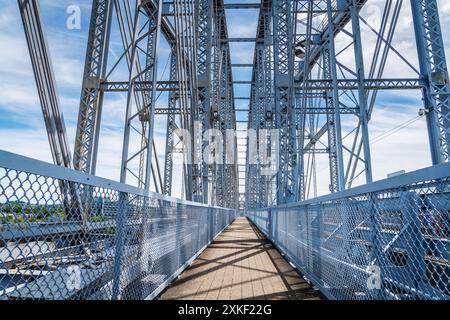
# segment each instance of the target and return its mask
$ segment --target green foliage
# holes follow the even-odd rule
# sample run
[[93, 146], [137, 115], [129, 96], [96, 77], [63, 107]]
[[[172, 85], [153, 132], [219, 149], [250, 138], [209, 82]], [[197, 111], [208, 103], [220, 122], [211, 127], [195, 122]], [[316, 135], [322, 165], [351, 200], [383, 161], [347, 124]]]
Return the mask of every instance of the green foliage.
[[66, 216], [62, 211], [61, 209], [61, 212], [57, 211], [59, 212], [52, 215], [53, 217], [59, 219], [57, 220], [65, 221], [67, 217]]
[[6, 219], [7, 224], [11, 224], [15, 223], [15, 217], [12, 215], [8, 215]]
[[12, 224], [35, 223], [35, 222], [40, 223], [47, 222], [51, 218], [61, 221], [68, 220], [62, 208], [56, 206], [34, 205], [27, 204], [19, 202], [9, 202], [11, 203], [0, 204], [0, 224]]

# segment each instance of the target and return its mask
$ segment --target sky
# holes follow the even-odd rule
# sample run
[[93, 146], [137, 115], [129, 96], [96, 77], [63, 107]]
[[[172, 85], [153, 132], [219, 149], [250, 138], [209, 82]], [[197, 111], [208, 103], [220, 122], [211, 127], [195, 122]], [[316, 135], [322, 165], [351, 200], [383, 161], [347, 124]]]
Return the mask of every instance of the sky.
[[[51, 155], [22, 26], [16, 1], [0, 0], [0, 71], [0, 149], [45, 161], [51, 162]], [[75, 135], [90, 13], [90, 0], [41, 0], [40, 4], [54, 68], [61, 103], [72, 151]], [[376, 180], [385, 178], [387, 174], [401, 170], [411, 171], [431, 165], [428, 146], [425, 119], [419, 119], [406, 128], [387, 137], [371, 145], [374, 174]], [[126, 95], [122, 94], [112, 94], [105, 99], [102, 122], [97, 175], [118, 181], [125, 112]], [[406, 92], [394, 91], [381, 94], [377, 101], [370, 125], [370, 135], [374, 141], [393, 128], [415, 117], [422, 106], [419, 92]], [[257, 25], [258, 10], [227, 10], [229, 37], [254, 37]], [[412, 22], [409, 11], [408, 1], [404, 1], [404, 6], [394, 41], [394, 47], [415, 64], [417, 60], [412, 31]], [[231, 43], [232, 63], [253, 63], [254, 45], [247, 43]], [[155, 136], [160, 164], [164, 163], [164, 146], [166, 119], [163, 115], [156, 118]], [[407, 76], [413, 74], [409, 68], [392, 54], [385, 72], [385, 77]], [[66, 11], [71, 4], [81, 8], [81, 29], [69, 30], [66, 25], [69, 15]], [[160, 50], [159, 74], [162, 79], [167, 77], [168, 46], [163, 39]], [[373, 24], [376, 24], [377, 9], [384, 0], [371, 0], [361, 14], [369, 20], [375, 16]], [[450, 24], [450, 0], [438, 0], [442, 26]], [[363, 43], [364, 53], [368, 58], [373, 50], [374, 36], [363, 26], [364, 35]], [[251, 68], [234, 68], [233, 73], [234, 80], [250, 80]], [[327, 159], [322, 159], [318, 165], [318, 180], [328, 181]], [[116, 30], [113, 34], [110, 51], [112, 57], [117, 56], [121, 47]], [[249, 96], [249, 86], [238, 84], [235, 88], [235, 96]], [[443, 28], [445, 45], [450, 47], [450, 30]], [[248, 108], [248, 101], [236, 101], [236, 109]], [[328, 182], [321, 184], [319, 193], [327, 193]], [[238, 120], [247, 121], [247, 115], [238, 113]], [[156, 105], [164, 104], [167, 98], [162, 95]], [[239, 2], [255, 2], [240, 0], [225, 0], [226, 3]], [[178, 181], [175, 194], [181, 192], [181, 185]], [[343, 126], [351, 126], [347, 119], [343, 119]], [[238, 128], [245, 129], [246, 123], [239, 123]], [[342, 55], [342, 61], [348, 58]]]

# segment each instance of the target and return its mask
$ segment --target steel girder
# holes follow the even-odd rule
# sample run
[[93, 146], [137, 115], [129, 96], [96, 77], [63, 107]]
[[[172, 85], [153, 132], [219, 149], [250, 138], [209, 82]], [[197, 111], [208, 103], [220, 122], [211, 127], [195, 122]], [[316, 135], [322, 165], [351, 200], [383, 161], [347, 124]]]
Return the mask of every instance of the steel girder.
[[[268, 6], [272, 14], [273, 33], [269, 31], [267, 37], [270, 41], [269, 47], [273, 50], [273, 76], [276, 118], [274, 126], [280, 130], [280, 168], [277, 180], [277, 203], [286, 203], [292, 190], [299, 190], [292, 199], [309, 197], [315, 175], [315, 154], [329, 154], [330, 178], [330, 191], [334, 192], [352, 186], [354, 180], [364, 173], [366, 183], [373, 180], [368, 126], [379, 90], [423, 90], [434, 164], [448, 161], [450, 111], [448, 91], [448, 74], [436, 1], [412, 1], [421, 74], [412, 78], [382, 78], [389, 54], [393, 53], [415, 71], [414, 65], [405, 58], [392, 44], [403, 1], [390, 0], [381, 5], [384, 9], [379, 30], [375, 30], [359, 13], [368, 0], [323, 0], [313, 1], [299, 0], [287, 6], [283, 1], [262, 1], [259, 25], [262, 19], [264, 6]], [[258, 129], [259, 122], [267, 127], [270, 122], [265, 116], [258, 105], [258, 99], [265, 84], [261, 81], [261, 36], [257, 33], [250, 106], [249, 128]], [[263, 184], [257, 182], [259, 164], [247, 163], [247, 208], [265, 206], [263, 199], [269, 199], [272, 188], [263, 189]], [[366, 74], [364, 66], [367, 61], [363, 57], [361, 21], [377, 36], [374, 56], [370, 63], [370, 71]], [[342, 115], [355, 115], [357, 124], [350, 133], [353, 140], [351, 146], [344, 146], [340, 121]], [[336, 51], [334, 43], [336, 36], [349, 39], [348, 45]], [[336, 57], [349, 50], [353, 60], [348, 66]], [[293, 85], [286, 67], [290, 63], [295, 75]], [[293, 25], [289, 26], [287, 16], [291, 9]], [[294, 116], [295, 121], [284, 120], [287, 114]], [[319, 140], [326, 135], [328, 146]], [[303, 54], [298, 48], [301, 43], [304, 47]], [[291, 155], [296, 149], [298, 158]], [[296, 91], [294, 96], [289, 94], [290, 90]], [[361, 172], [357, 171], [359, 166], [363, 167]], [[247, 159], [249, 163], [250, 144]], [[297, 141], [292, 141], [290, 137], [295, 137]], [[317, 146], [320, 142], [325, 148]], [[303, 55], [300, 59], [297, 54]]]
[[[366, 91], [407, 89], [422, 89], [427, 85], [427, 81], [418, 78], [388, 79], [364, 79], [364, 88]], [[331, 90], [333, 87], [331, 80], [324, 79], [322, 80], [312, 79], [304, 83], [295, 82], [296, 95], [297, 97], [304, 94], [299, 92], [299, 89], [315, 92], [319, 94], [326, 90]], [[110, 82], [102, 81], [99, 88], [104, 92], [128, 92], [128, 82], [112, 81]], [[178, 83], [175, 81], [158, 81], [156, 90], [160, 92], [164, 92], [179, 91]], [[357, 80], [353, 79], [337, 79], [337, 85], [339, 90], [357, 90], [358, 86]], [[141, 81], [137, 81], [135, 91], [146, 91], [151, 90], [152, 86], [151, 82]], [[248, 84], [250, 85], [257, 84], [252, 81], [233, 81], [233, 84]]]
[[[206, 160], [208, 148], [211, 142], [207, 140], [206, 134], [209, 129], [218, 128], [225, 137], [226, 130], [235, 128], [235, 122], [230, 53], [227, 43], [221, 40], [228, 38], [223, 2], [219, 0], [192, 0], [182, 4], [175, 1], [169, 12], [174, 17], [175, 27], [177, 61], [178, 67], [179, 97], [182, 118], [181, 127], [194, 134], [190, 147], [192, 151], [187, 160], [189, 164], [186, 168], [187, 176], [185, 183], [187, 197], [195, 201], [231, 207], [237, 207], [236, 185], [236, 179], [233, 172], [234, 165], [230, 168], [226, 163], [209, 165]], [[223, 150], [227, 149], [224, 141]]]
[[[228, 45], [223, 45], [220, 53], [220, 67], [218, 83], [218, 91], [217, 109], [212, 109], [212, 128], [216, 130], [220, 131], [222, 137], [227, 138], [227, 130], [234, 129], [232, 113], [232, 88], [228, 85], [231, 74], [229, 70], [230, 64]], [[229, 160], [226, 153], [227, 149], [226, 140], [217, 141], [221, 143], [222, 155], [220, 155], [221, 159], [217, 159], [219, 163], [214, 164], [212, 173], [213, 181], [214, 199], [213, 204], [224, 207], [230, 206], [232, 202], [232, 198], [236, 191], [233, 181], [232, 173], [229, 169]], [[236, 202], [231, 206], [236, 207]], [[217, 149], [213, 152], [219, 152]]]
[[[337, 78], [336, 63], [336, 52], [335, 48], [333, 27], [331, 23], [328, 23], [328, 40], [328, 44], [324, 47], [323, 58], [323, 79], [330, 79], [332, 84], [332, 89], [326, 92], [326, 105], [327, 109], [334, 110], [334, 113], [327, 113], [328, 133], [328, 144], [330, 172], [330, 192], [337, 192], [343, 190], [345, 186], [343, 155], [342, 142], [341, 121], [339, 95]], [[328, 21], [332, 21], [333, 17], [332, 6], [331, 0], [327, 0], [327, 17]]]
[[[316, 149], [315, 145], [325, 133], [328, 133], [330, 159], [331, 191], [340, 190], [336, 179], [344, 180], [344, 188], [352, 185], [354, 180], [364, 171], [366, 175], [366, 182], [372, 182], [371, 158], [368, 125], [379, 90], [421, 89], [424, 93], [433, 163], [445, 162], [448, 147], [449, 110], [447, 69], [436, 3], [412, 1], [413, 17], [415, 21], [416, 37], [421, 73], [416, 79], [382, 79], [389, 53], [393, 52], [415, 71], [415, 67], [392, 46], [392, 42], [403, 1], [386, 1], [379, 31], [375, 30], [359, 15], [360, 10], [368, 1], [345, 0], [334, 2], [323, 1], [314, 1], [314, 9], [311, 2], [303, 1], [301, 12], [310, 14], [314, 13], [314, 17], [327, 13], [328, 17], [322, 24], [323, 28], [315, 28], [309, 56], [305, 59], [310, 67], [301, 69], [296, 79], [297, 95], [311, 102], [300, 107], [300, 118], [304, 115], [318, 115], [312, 119], [319, 119], [319, 115], [325, 115], [328, 120], [319, 131], [319, 127], [312, 128], [300, 148], [300, 156], [311, 153], [315, 154], [322, 153], [324, 149]], [[355, 108], [346, 102], [339, 102], [335, 115], [354, 114], [358, 116], [358, 123], [352, 147], [342, 146], [341, 152], [347, 152], [346, 169], [342, 176], [342, 168], [336, 171], [337, 165], [333, 152], [341, 148], [334, 146], [336, 131], [332, 108], [320, 106], [316, 101], [320, 99], [331, 101], [329, 93], [335, 90], [338, 92], [337, 98], [351, 94]], [[338, 65], [340, 74], [346, 79], [339, 79], [339, 73], [335, 80], [315, 79], [310, 75], [317, 60], [316, 54], [322, 55], [323, 63], [319, 66], [326, 73], [327, 47], [323, 44], [330, 43], [329, 39], [334, 38], [341, 32], [352, 39], [355, 70], [337, 61], [330, 65]], [[378, 36], [369, 74], [365, 73], [361, 34], [360, 25], [361, 20]], [[329, 11], [326, 6], [325, 2], [332, 3], [333, 18], [329, 17]], [[359, 162], [365, 167], [361, 173], [355, 172]], [[343, 30], [347, 23], [351, 25], [351, 30]], [[353, 77], [344, 76], [344, 71]], [[320, 92], [324, 93], [323, 98], [319, 96]], [[333, 21], [332, 27], [327, 21]], [[322, 87], [317, 91], [314, 87]]]
[[98, 149], [102, 106], [103, 104], [103, 90], [100, 89], [101, 81], [105, 78], [106, 72], [112, 13], [112, 1], [106, 0], [94, 0], [92, 4], [92, 10], [89, 30], [81, 96], [75, 144], [73, 165], [75, 169], [91, 174], [95, 174], [96, 168], [96, 160]]
[[[180, 126], [194, 133], [198, 121], [201, 125], [194, 137], [192, 151], [188, 156], [193, 164], [184, 168], [187, 199], [232, 207], [238, 205], [238, 164], [230, 165], [225, 154], [221, 164], [208, 165], [203, 157], [209, 142], [203, 140], [208, 128], [216, 128], [225, 136], [227, 130], [236, 128], [234, 100], [247, 98], [234, 97], [231, 60], [229, 42], [256, 41], [253, 76], [251, 87], [249, 129], [256, 129], [258, 141], [267, 143], [274, 137], [258, 135], [264, 129], [279, 128], [279, 170], [275, 178], [262, 175], [263, 163], [247, 164], [247, 208], [272, 205], [275, 190], [277, 203], [284, 204], [304, 198], [314, 173], [308, 171], [316, 160], [305, 161], [305, 155], [329, 154], [330, 191], [335, 192], [352, 185], [358, 165], [363, 164], [367, 182], [372, 181], [372, 174], [368, 123], [379, 90], [419, 89], [423, 92], [433, 164], [449, 162], [450, 134], [450, 104], [449, 77], [436, 0], [412, 0], [411, 5], [421, 74], [416, 78], [386, 79], [382, 77], [388, 54], [392, 49], [392, 39], [402, 0], [387, 0], [370, 72], [366, 75], [362, 46], [360, 10], [369, 0], [322, 0], [312, 1], [264, 0], [259, 4], [224, 4], [222, 0], [176, 0], [170, 3], [153, 0], [136, 0], [136, 6], [130, 5], [131, 1], [93, 0], [74, 153], [73, 167], [95, 175], [104, 92], [128, 92], [121, 176], [121, 181], [126, 183], [128, 172], [135, 177], [140, 187], [149, 189], [152, 175], [157, 190], [170, 195], [172, 178], [175, 119], [179, 116]], [[49, 56], [42, 30], [36, 1], [18, 0], [20, 7], [52, 152], [55, 163], [69, 167], [72, 163]], [[224, 8], [261, 8], [257, 38], [228, 38]], [[120, 59], [126, 60], [129, 70], [129, 81], [110, 81], [107, 65], [112, 16], [115, 7], [124, 50]], [[158, 164], [152, 167], [154, 114], [168, 114], [164, 183], [158, 178]], [[158, 41], [163, 32], [172, 49], [170, 81], [157, 81]], [[350, 37], [354, 67], [345, 66], [338, 60], [334, 40], [340, 33]], [[354, 115], [359, 119], [353, 144], [349, 149], [343, 145], [340, 118], [345, 115]], [[169, 91], [168, 107], [155, 109], [156, 91]], [[305, 43], [304, 59], [296, 57], [298, 43]], [[323, 135], [328, 137], [328, 146], [315, 147]], [[387, 24], [387, 12], [395, 7], [391, 24]], [[313, 21], [322, 16], [324, 21], [313, 26]], [[306, 20], [298, 20], [298, 14], [306, 14]], [[350, 157], [344, 161], [343, 153], [347, 151]], [[195, 150], [195, 142], [200, 142], [200, 150]], [[138, 131], [137, 141], [130, 135]], [[351, 103], [342, 96], [351, 96]]]
[[423, 90], [424, 102], [426, 110], [429, 139], [433, 164], [437, 164], [450, 161], [450, 91], [448, 69], [439, 16], [438, 6], [436, 0], [411, 0], [411, 5], [413, 17], [420, 68], [421, 76], [425, 78], [428, 84]]
[[[359, 35], [359, 11], [366, 1], [336, 1], [323, 0], [314, 2], [304, 1], [299, 1], [299, 12], [305, 15], [304, 22], [298, 22], [299, 29], [295, 36], [295, 41], [299, 44], [304, 43], [304, 58], [299, 61], [298, 73], [296, 77], [297, 96], [299, 117], [299, 159], [300, 167], [299, 198], [303, 199], [309, 196], [315, 178], [316, 154], [323, 153], [323, 149], [316, 149], [316, 144], [325, 133], [327, 133], [330, 177], [330, 193], [342, 190], [346, 187], [340, 118], [342, 114], [353, 114], [363, 119], [365, 133], [367, 126], [367, 111], [360, 111], [367, 108], [367, 100], [365, 93], [369, 83], [365, 78], [363, 66], [355, 61], [362, 62], [362, 50]], [[352, 26], [352, 33], [355, 64], [357, 68], [353, 71], [346, 67], [355, 78], [339, 79], [337, 69], [340, 65], [336, 58], [337, 54], [335, 48], [334, 39], [350, 22]], [[357, 92], [351, 106], [340, 101], [343, 92], [352, 90]], [[368, 161], [363, 161], [366, 165], [365, 171], [369, 174], [367, 181], [370, 181], [370, 149], [366, 149]], [[375, 79], [373, 90], [378, 85], [383, 86], [384, 81], [380, 79]], [[324, 120], [326, 120], [321, 130], [318, 125]], [[365, 146], [369, 144], [368, 139], [363, 139]], [[321, 25], [316, 21], [322, 19]], [[313, 87], [321, 87], [318, 91]], [[352, 84], [348, 86], [343, 83]]]
[[204, 202], [202, 183], [201, 170], [199, 166], [203, 165], [198, 163], [198, 156], [195, 141], [201, 140], [195, 128], [195, 121], [198, 121], [199, 114], [198, 101], [197, 85], [195, 81], [197, 73], [195, 61], [197, 54], [197, 42], [195, 36], [195, 26], [194, 22], [195, 16], [192, 0], [182, 5], [180, 1], [174, 1], [173, 5], [175, 40], [173, 49], [176, 54], [177, 60], [177, 76], [179, 84], [179, 91], [178, 91], [180, 107], [182, 111], [181, 126], [183, 129], [187, 129], [193, 134], [192, 141], [184, 141], [190, 145], [191, 154], [184, 154], [186, 162], [184, 183], [186, 199], [200, 202]]
[[19, 7], [31, 60], [34, 75], [36, 82], [37, 90], [44, 118], [51, 151], [54, 163], [68, 168], [72, 168], [71, 159], [72, 159], [67, 136], [66, 129], [56, 85], [56, 80], [45, 34], [44, 33], [39, 4], [37, 0], [18, 0]]
[[[172, 183], [174, 152], [173, 154], [174, 144], [174, 132], [176, 128], [176, 117], [175, 113], [171, 112], [167, 116], [166, 142], [165, 155], [164, 180], [163, 193], [169, 196], [172, 194]], [[177, 78], [177, 62], [176, 55], [173, 51], [170, 58], [170, 80], [175, 81]], [[170, 92], [168, 100], [168, 111], [177, 111], [177, 92]]]
[[[143, 103], [143, 107], [139, 107], [140, 103], [135, 92], [135, 83], [143, 78], [146, 81], [152, 82], [156, 81], [158, 72], [157, 61], [158, 47], [161, 29], [162, 9], [162, 1], [159, 1], [157, 7], [150, 7], [148, 1], [137, 0], [134, 12], [134, 19], [132, 24], [131, 45], [130, 49], [131, 53], [129, 61], [130, 74], [127, 99], [124, 135], [120, 182], [127, 183], [127, 174], [130, 173], [138, 180], [138, 185], [146, 189], [150, 189], [150, 183], [152, 166], [154, 119], [156, 92], [156, 86], [153, 86], [151, 91], [144, 96]], [[130, 140], [132, 131], [137, 132], [140, 140], [140, 147], [130, 155]], [[139, 157], [139, 163], [137, 168], [133, 165], [132, 161]], [[141, 46], [145, 47], [146, 51], [141, 50]]]
[[[89, 37], [83, 89], [80, 107], [80, 112], [75, 151], [75, 160], [76, 168], [88, 172], [95, 172], [99, 128], [101, 115], [102, 99], [104, 92], [129, 92], [128, 81], [110, 82], [108, 78], [125, 55], [129, 65], [131, 52], [128, 48], [131, 37], [130, 33], [134, 7], [130, 4], [130, 0], [122, 1], [106, 1], [100, 0], [93, 3]], [[114, 3], [116, 14], [124, 48], [124, 52], [105, 78], [104, 69], [106, 65], [110, 23], [110, 17], [112, 10], [112, 3]], [[167, 16], [163, 16], [161, 22], [161, 30], [173, 50], [176, 46], [175, 30]], [[153, 90], [150, 83], [142, 79], [135, 81], [134, 92], [141, 92], [142, 97], [136, 99], [141, 100], [139, 108], [142, 108], [143, 100], [149, 100], [144, 96]], [[157, 90], [164, 91], [170, 91], [177, 90], [177, 84], [170, 82], [158, 82]], [[159, 4], [156, 0], [145, 1], [146, 10], [155, 10]], [[139, 168], [137, 179], [142, 186], [144, 168]], [[147, 130], [147, 124], [141, 123], [142, 131]], [[142, 139], [145, 146], [146, 133]], [[141, 155], [140, 160], [140, 167], [143, 159]]]
[[246, 205], [247, 209], [261, 207], [261, 200], [267, 198], [267, 192], [260, 183], [260, 172], [261, 168], [256, 157], [259, 142], [256, 144], [253, 142], [258, 141], [259, 129], [264, 128], [265, 124], [265, 105], [264, 68], [264, 53], [265, 49], [264, 44], [256, 44], [255, 53], [254, 80], [256, 84], [251, 87], [251, 98], [249, 114], [249, 122], [248, 129], [257, 136], [250, 137], [250, 134], [248, 138], [253, 140], [247, 142], [247, 160], [246, 183]]
[[[181, 120], [181, 128], [188, 129], [192, 136], [191, 141], [184, 141], [190, 144], [190, 154], [184, 154], [186, 166], [185, 189], [186, 199], [206, 203], [207, 201], [207, 184], [204, 185], [203, 169], [204, 165], [202, 154], [202, 138], [203, 134], [201, 125], [199, 129], [197, 124], [202, 123], [203, 110], [199, 103], [199, 99], [197, 77], [197, 67], [198, 43], [197, 30], [198, 26], [197, 19], [197, 10], [195, 1], [191, 1], [183, 2], [178, 0], [173, 2], [174, 8], [173, 7], [175, 38], [175, 50], [177, 58], [178, 71], [177, 76], [179, 84], [179, 98], [180, 106], [184, 116]], [[200, 144], [200, 148], [196, 147]]]
[[[206, 148], [206, 142], [203, 138], [206, 131], [210, 128], [211, 122], [211, 118], [212, 80], [211, 70], [213, 62], [213, 31], [217, 32], [215, 22], [218, 17], [214, 15], [215, 1], [211, 0], [196, 0], [196, 15], [195, 19], [196, 23], [197, 41], [197, 83], [199, 110], [198, 117], [194, 120], [201, 123], [202, 156], [205, 156], [204, 151]], [[202, 191], [202, 202], [209, 203], [209, 167], [205, 161], [201, 158], [201, 165], [197, 173], [202, 182], [198, 192]]]
[[[53, 67], [42, 20], [39, 4], [37, 0], [18, 0], [18, 4], [23, 25], [30, 56], [38, 94], [43, 115], [53, 161], [57, 165], [68, 168], [72, 167], [71, 157], [65, 124], [59, 99]], [[62, 181], [57, 181], [63, 196], [62, 200], [69, 218], [82, 221], [85, 216], [82, 211], [83, 205], [81, 198], [80, 191], [75, 188], [72, 182]]]
[[271, 0], [266, 0], [261, 2], [261, 8], [257, 32], [257, 40], [255, 50], [252, 80], [248, 128], [255, 136], [251, 137], [249, 134], [247, 145], [246, 188], [246, 209], [253, 208], [265, 207], [274, 202], [270, 195], [274, 176], [263, 174], [263, 167], [268, 164], [261, 163], [260, 155], [263, 144], [268, 146], [271, 140], [270, 129], [274, 128], [274, 100], [273, 95], [274, 91], [273, 84], [273, 62], [271, 35], [271, 24], [272, 20], [271, 11]]
[[273, 32], [274, 68], [275, 104], [275, 119], [276, 126], [279, 131], [279, 169], [277, 175], [277, 204], [283, 204], [298, 201], [298, 169], [297, 156], [298, 158], [296, 124], [294, 113], [294, 92], [293, 88], [294, 76], [294, 40], [294, 24], [296, 13], [296, 8], [292, 7], [298, 2], [287, 0], [272, 0]]
[[215, 2], [214, 39], [215, 41], [213, 51], [214, 61], [212, 64], [213, 70], [211, 94], [211, 110], [210, 114], [211, 128], [220, 131], [222, 138], [222, 144], [221, 148], [223, 153], [220, 160], [212, 166], [212, 204], [224, 207], [233, 208], [238, 208], [238, 174], [237, 151], [237, 145], [235, 133], [236, 127], [236, 121], [231, 58], [229, 44], [221, 40], [228, 39], [226, 18], [222, 0]]
[[[136, 6], [132, 5], [130, 0], [122, 1], [107, 1], [99, 0], [93, 2], [83, 82], [83, 87], [81, 99], [74, 156], [74, 164], [76, 169], [91, 173], [95, 173], [102, 105], [104, 92], [130, 92], [129, 81], [110, 81], [109, 77], [116, 71], [120, 62], [125, 60], [131, 70], [132, 51], [131, 47], [133, 22]], [[145, 162], [146, 158], [145, 154], [148, 149], [155, 149], [154, 145], [147, 145], [148, 139], [150, 114], [148, 113], [153, 82], [147, 76], [149, 72], [141, 72], [143, 65], [139, 62], [142, 57], [138, 55], [135, 67], [141, 77], [134, 82], [134, 98], [138, 112], [142, 112], [139, 116], [141, 122], [133, 127], [141, 131], [141, 149], [135, 157], [139, 160], [139, 164], [133, 167], [138, 167], [132, 172], [140, 187], [144, 187]], [[106, 73], [111, 21], [111, 13], [116, 10], [117, 22], [124, 49], [123, 54]], [[162, 17], [160, 25], [166, 39], [173, 48], [176, 42], [174, 29], [167, 17]], [[157, 0], [141, 1], [142, 11], [144, 15], [149, 12], [155, 12], [159, 6]], [[159, 81], [155, 90], [162, 91], [176, 91], [178, 84], [170, 81]], [[155, 166], [151, 163], [151, 169], [154, 173], [153, 178], [156, 190], [159, 190], [158, 182], [162, 186], [157, 160]]]
[[373, 179], [372, 170], [370, 146], [368, 126], [368, 105], [366, 93], [364, 89], [364, 82], [365, 74], [363, 52], [360, 26], [359, 9], [356, 0], [347, 1], [350, 10], [352, 30], [354, 42], [354, 50], [356, 70], [356, 77], [358, 81], [357, 98], [357, 105], [360, 111], [359, 118], [361, 130], [364, 159], [364, 166], [366, 179], [366, 183], [370, 183]]
[[[78, 170], [94, 174], [96, 169], [101, 117], [104, 92], [127, 92], [131, 90], [129, 80], [121, 82], [112, 82], [108, 79], [115, 73], [119, 65], [125, 60], [131, 75], [132, 70], [136, 70], [140, 77], [133, 82], [133, 98], [136, 110], [140, 113], [139, 120], [134, 124], [133, 129], [138, 128], [137, 131], [141, 131], [139, 140], [141, 149], [133, 158], [139, 159], [139, 164], [135, 165], [136, 169], [130, 170], [136, 179], [138, 187], [150, 188], [149, 183], [145, 184], [146, 151], [155, 148], [152, 144], [148, 145], [150, 115], [148, 107], [151, 103], [152, 86], [147, 84], [152, 82], [148, 72], [141, 72], [145, 64], [141, 64], [141, 59], [150, 60], [137, 54], [137, 58], [133, 60], [132, 47], [134, 20], [138, 8], [142, 8], [141, 13], [145, 15], [154, 11], [157, 6], [156, 1], [142, 1], [133, 6], [130, 1], [107, 1], [99, 0], [93, 2], [91, 16], [80, 106], [74, 154], [74, 166]], [[124, 51], [108, 70], [107, 67], [112, 15], [116, 11], [117, 23]], [[156, 171], [153, 176], [154, 184], [158, 192], [161, 179], [156, 161]], [[157, 90], [166, 90], [171, 89], [172, 83], [158, 83]], [[128, 161], [121, 169], [121, 177], [126, 176]], [[171, 31], [167, 26], [167, 21], [161, 24], [170, 37]], [[151, 170], [155, 171], [154, 167], [150, 162]], [[124, 144], [124, 151], [129, 147]], [[144, 42], [142, 38], [137, 42]], [[136, 62], [133, 66], [132, 61]]]

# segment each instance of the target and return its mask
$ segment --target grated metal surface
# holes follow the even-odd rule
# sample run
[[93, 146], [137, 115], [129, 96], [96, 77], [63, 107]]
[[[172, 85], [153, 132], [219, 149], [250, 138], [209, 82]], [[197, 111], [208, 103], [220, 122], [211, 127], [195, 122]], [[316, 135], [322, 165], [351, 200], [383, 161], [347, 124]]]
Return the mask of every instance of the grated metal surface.
[[214, 208], [150, 193], [139, 189], [28, 159], [0, 151], [0, 299], [43, 299], [47, 300], [74, 299], [144, 299], [153, 297], [161, 291], [183, 267], [209, 244], [213, 238], [234, 220], [235, 211], [221, 208]]
[[258, 210], [248, 210], [247, 215], [260, 229], [319, 289], [331, 299], [359, 300], [374, 299], [450, 299], [450, 165], [446, 164], [406, 175], [297, 204]]

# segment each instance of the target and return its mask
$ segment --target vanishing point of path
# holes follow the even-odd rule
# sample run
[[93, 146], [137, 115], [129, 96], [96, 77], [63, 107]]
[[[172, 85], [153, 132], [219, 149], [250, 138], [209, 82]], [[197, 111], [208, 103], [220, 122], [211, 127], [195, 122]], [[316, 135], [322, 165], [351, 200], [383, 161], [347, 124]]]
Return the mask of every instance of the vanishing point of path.
[[252, 299], [261, 300], [284, 299], [302, 300], [321, 299], [319, 292], [312, 289], [310, 285], [300, 276], [253, 224], [245, 218], [239, 218], [226, 229], [194, 262], [165, 292], [160, 299], [165, 300], [177, 300], [181, 299], [196, 300], [230, 300]]

